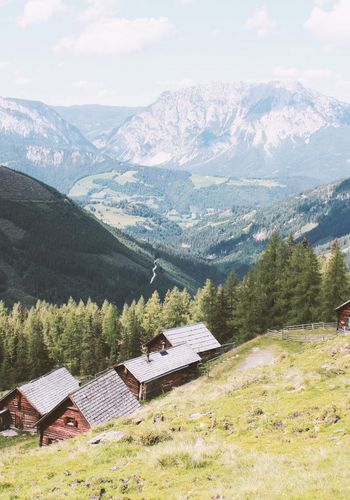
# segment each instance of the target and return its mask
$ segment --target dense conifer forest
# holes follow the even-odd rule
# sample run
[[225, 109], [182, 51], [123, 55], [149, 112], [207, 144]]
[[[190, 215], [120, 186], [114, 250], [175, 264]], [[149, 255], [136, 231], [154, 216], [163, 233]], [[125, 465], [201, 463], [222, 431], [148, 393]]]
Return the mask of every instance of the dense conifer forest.
[[181, 290], [176, 287], [168, 291], [163, 301], [156, 290], [147, 302], [143, 297], [126, 305], [121, 310], [106, 300], [101, 307], [90, 300], [77, 302], [71, 299], [64, 305], [55, 305], [40, 301], [30, 309], [26, 309], [18, 302], [9, 310], [0, 302], [0, 389], [5, 389], [24, 381], [39, 376], [54, 367], [64, 365], [76, 375], [83, 377], [94, 375], [116, 361], [130, 358], [141, 354], [145, 343], [163, 328], [170, 328], [193, 322], [204, 321], [220, 342], [242, 342], [270, 328], [290, 324], [299, 324], [316, 321], [330, 321], [335, 319], [334, 308], [349, 298], [350, 290], [349, 275], [338, 242], [334, 243], [331, 256], [323, 270], [311, 245], [306, 240], [296, 244], [291, 238], [287, 241], [276, 232], [259, 260], [242, 282], [238, 282], [234, 274], [230, 274], [225, 283], [216, 287], [209, 278], [193, 298], [186, 289]]

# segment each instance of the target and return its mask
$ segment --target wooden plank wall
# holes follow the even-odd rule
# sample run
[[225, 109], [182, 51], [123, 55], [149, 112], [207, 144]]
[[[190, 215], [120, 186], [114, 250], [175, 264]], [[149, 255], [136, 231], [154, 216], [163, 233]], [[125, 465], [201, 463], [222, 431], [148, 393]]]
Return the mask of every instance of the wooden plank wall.
[[346, 328], [348, 325], [348, 319], [350, 316], [350, 303], [349, 305], [344, 307], [344, 308], [339, 311], [337, 311], [338, 321], [337, 327], [340, 328], [345, 326]]
[[41, 416], [39, 412], [35, 409], [24, 395], [22, 395], [17, 389], [6, 398], [0, 405], [0, 409], [8, 408], [10, 415], [10, 426], [25, 430], [34, 433], [37, 431], [35, 425]]
[[138, 380], [122, 365], [115, 368], [118, 374], [124, 382], [129, 388], [132, 393], [138, 398], [139, 396], [139, 390], [140, 384]]
[[[40, 426], [40, 446], [48, 445], [54, 442], [71, 438], [89, 430], [90, 426], [76, 406], [69, 399], [60, 405]], [[72, 418], [76, 421], [76, 426], [71, 426], [67, 425], [66, 421], [67, 417]]]
[[163, 393], [168, 391], [175, 387], [182, 385], [192, 379], [196, 373], [197, 369], [197, 362], [188, 367], [152, 381], [144, 384], [143, 399], [149, 399]]

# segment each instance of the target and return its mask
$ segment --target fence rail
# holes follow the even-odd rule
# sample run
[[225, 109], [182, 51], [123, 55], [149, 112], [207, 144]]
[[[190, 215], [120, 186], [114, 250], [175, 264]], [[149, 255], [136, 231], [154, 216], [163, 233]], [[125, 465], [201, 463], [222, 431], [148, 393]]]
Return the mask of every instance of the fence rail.
[[[316, 342], [324, 342], [337, 337], [337, 336], [342, 334], [342, 331], [336, 331], [337, 323], [335, 322], [318, 322], [320, 323], [315, 323], [299, 325], [295, 325], [284, 327], [281, 329], [267, 329], [267, 335], [274, 338], [278, 338], [284, 340], [315, 343]], [[312, 335], [312, 331], [321, 329], [324, 330], [332, 330], [334, 333], [316, 334]], [[300, 334], [292, 333], [300, 330], [311, 333]]]

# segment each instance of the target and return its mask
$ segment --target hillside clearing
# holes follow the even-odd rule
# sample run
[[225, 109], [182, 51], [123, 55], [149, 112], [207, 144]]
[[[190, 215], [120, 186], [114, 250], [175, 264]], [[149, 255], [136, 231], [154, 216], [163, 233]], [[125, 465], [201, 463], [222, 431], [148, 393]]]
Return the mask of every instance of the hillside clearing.
[[[315, 499], [346, 498], [350, 487], [348, 468], [350, 456], [350, 399], [349, 395], [350, 345], [344, 337], [321, 344], [305, 345], [261, 337], [245, 344], [209, 365], [209, 373], [146, 405], [136, 416], [120, 421], [112, 422], [76, 439], [44, 449], [27, 450], [26, 445], [3, 449], [0, 461], [0, 498], [60, 499], [68, 496], [73, 499], [106, 498], [152, 499], [271, 498]], [[242, 371], [237, 369], [252, 353], [273, 352], [275, 357], [274, 364], [262, 365]], [[107, 430], [121, 430], [125, 435], [119, 442], [94, 445], [88, 444], [91, 437]]]

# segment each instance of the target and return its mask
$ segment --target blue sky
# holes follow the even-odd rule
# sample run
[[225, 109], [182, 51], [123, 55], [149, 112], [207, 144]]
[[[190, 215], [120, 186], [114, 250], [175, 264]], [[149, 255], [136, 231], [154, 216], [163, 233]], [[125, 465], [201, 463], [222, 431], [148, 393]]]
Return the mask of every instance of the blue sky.
[[350, 102], [350, 0], [73, 0], [0, 0], [0, 95], [42, 100], [50, 104], [74, 104], [95, 103], [121, 105], [143, 105], [152, 103], [163, 90], [174, 90], [187, 85], [217, 81], [234, 81], [299, 80], [309, 87]]

